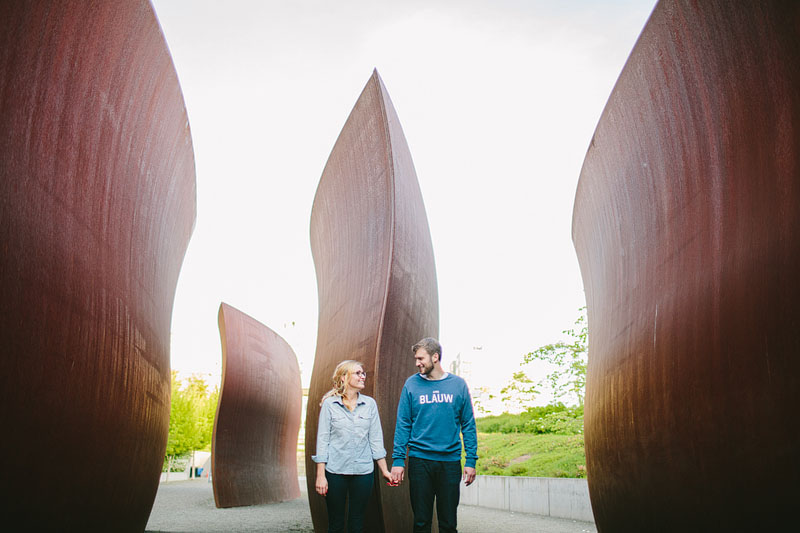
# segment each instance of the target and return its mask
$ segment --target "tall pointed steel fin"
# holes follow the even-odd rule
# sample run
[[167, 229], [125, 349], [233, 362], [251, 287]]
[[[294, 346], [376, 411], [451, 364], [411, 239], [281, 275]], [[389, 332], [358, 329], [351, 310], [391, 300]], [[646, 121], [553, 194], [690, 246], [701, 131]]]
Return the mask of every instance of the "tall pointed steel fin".
[[656, 6], [611, 95], [586, 156], [575, 200], [573, 234], [587, 297], [590, 345], [586, 401], [586, 448], [589, 489], [598, 531], [779, 531], [795, 525], [800, 486], [798, 406], [800, 402], [800, 306], [800, 5], [796, 2], [748, 2], [663, 0]]
[[[311, 244], [316, 268], [319, 292], [319, 330], [306, 419], [306, 461], [309, 499], [316, 531], [326, 531], [327, 521], [324, 499], [316, 494], [314, 486], [315, 465], [309, 457], [315, 452], [320, 398], [331, 386], [331, 375], [339, 361], [356, 358], [364, 363], [369, 376], [365, 393], [374, 397], [378, 403], [387, 453], [391, 455], [397, 404], [404, 381], [415, 369], [410, 347], [424, 336], [438, 336], [438, 297], [433, 250], [424, 206], [410, 153], [395, 112], [381, 79], [375, 70], [360, 96], [337, 140], [323, 172], [313, 205], [311, 221]], [[376, 486], [365, 526], [368, 531], [405, 532], [413, 527], [406, 485], [393, 489], [380, 482], [376, 473]]]

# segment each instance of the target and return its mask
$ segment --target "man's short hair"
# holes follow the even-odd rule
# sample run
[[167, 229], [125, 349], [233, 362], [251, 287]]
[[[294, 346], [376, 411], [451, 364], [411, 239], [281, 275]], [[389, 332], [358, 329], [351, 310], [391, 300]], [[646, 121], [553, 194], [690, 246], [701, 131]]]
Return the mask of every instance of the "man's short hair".
[[439, 355], [439, 361], [443, 360], [442, 359], [442, 349], [440, 343], [434, 338], [428, 337], [422, 339], [412, 346], [412, 353], [416, 353], [422, 347], [431, 357], [434, 353]]

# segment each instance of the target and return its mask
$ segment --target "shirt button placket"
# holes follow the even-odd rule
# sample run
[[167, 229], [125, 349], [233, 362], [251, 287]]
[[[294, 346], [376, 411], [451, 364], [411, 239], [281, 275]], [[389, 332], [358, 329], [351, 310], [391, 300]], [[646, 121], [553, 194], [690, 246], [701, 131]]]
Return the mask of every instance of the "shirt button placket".
[[351, 472], [355, 472], [355, 468], [354, 461], [355, 458], [353, 453], [354, 447], [354, 431], [355, 429], [354, 424], [355, 418], [353, 412], [348, 410], [349, 421], [351, 425], [350, 436], [350, 449], [349, 460]]

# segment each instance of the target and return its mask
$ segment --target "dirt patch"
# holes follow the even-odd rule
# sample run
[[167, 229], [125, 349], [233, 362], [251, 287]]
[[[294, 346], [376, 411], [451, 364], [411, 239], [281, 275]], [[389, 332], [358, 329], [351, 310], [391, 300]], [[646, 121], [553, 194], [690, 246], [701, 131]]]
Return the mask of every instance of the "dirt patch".
[[520, 463], [525, 461], [531, 458], [531, 454], [525, 454], [523, 455], [518, 457], [510, 461], [511, 465]]

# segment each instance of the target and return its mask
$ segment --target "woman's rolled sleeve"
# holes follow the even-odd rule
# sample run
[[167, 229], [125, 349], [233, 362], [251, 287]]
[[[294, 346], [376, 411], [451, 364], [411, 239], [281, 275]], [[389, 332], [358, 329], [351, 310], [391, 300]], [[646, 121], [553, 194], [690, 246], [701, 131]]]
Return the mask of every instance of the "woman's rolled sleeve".
[[382, 431], [377, 405], [373, 400], [372, 407], [372, 415], [370, 419], [369, 441], [373, 460], [377, 460], [386, 457], [386, 452], [384, 447]]
[[330, 439], [330, 402], [325, 401], [321, 407], [318, 424], [317, 439], [316, 446], [317, 454], [312, 456], [312, 460], [316, 463], [329, 463], [328, 450]]

